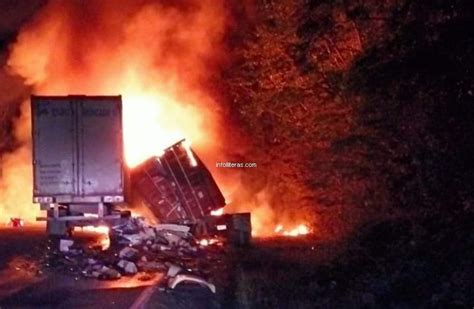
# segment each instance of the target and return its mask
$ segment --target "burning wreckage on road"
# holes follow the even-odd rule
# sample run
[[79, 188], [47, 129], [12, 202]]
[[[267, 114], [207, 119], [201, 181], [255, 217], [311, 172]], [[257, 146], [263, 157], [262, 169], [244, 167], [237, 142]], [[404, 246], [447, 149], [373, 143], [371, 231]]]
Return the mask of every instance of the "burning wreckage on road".
[[[214, 292], [214, 287], [201, 278], [197, 265], [203, 265], [199, 260], [209, 254], [203, 254], [203, 246], [218, 238], [222, 241], [240, 245], [248, 244], [251, 237], [250, 214], [227, 214], [217, 217], [211, 216], [211, 212], [225, 207], [225, 200], [210, 172], [184, 139], [164, 150], [162, 154], [152, 157], [131, 170], [125, 166], [122, 131], [122, 105], [120, 96], [33, 96], [31, 100], [32, 113], [33, 163], [34, 178], [33, 199], [48, 214], [44, 219], [47, 223], [47, 234], [61, 238], [58, 251], [53, 256], [64, 255], [64, 262], [85, 276], [107, 279], [117, 279], [123, 274], [132, 275], [140, 271], [167, 271], [171, 288], [185, 280], [207, 285]], [[102, 226], [107, 230], [114, 245], [109, 252], [92, 252], [76, 246], [68, 237], [76, 227]], [[121, 210], [132, 204], [140, 204], [148, 208], [159, 224], [151, 224], [143, 218], [132, 217], [130, 210]]]
[[91, 246], [77, 245], [72, 239], [59, 239], [59, 251], [54, 244], [49, 247], [50, 251], [45, 262], [48, 266], [58, 270], [64, 270], [73, 275], [104, 280], [116, 280], [124, 276], [131, 276], [139, 274], [143, 280], [148, 280], [147, 275], [155, 273], [164, 273], [166, 288], [173, 289], [182, 282], [188, 282], [197, 283], [210, 289], [214, 294], [217, 288], [207, 281], [222, 256], [223, 243], [213, 246], [202, 246], [196, 238], [189, 232], [190, 228], [184, 225], [164, 224], [149, 225], [142, 217], [132, 217], [123, 224], [113, 226], [110, 235], [113, 245], [105, 251], [99, 246]]

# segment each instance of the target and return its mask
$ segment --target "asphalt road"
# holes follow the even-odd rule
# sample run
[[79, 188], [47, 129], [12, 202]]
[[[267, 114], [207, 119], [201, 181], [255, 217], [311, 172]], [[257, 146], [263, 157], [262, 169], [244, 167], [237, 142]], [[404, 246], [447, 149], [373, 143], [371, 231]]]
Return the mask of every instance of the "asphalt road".
[[48, 271], [40, 262], [49, 243], [42, 227], [27, 227], [19, 228], [1, 227], [0, 232], [0, 308], [143, 308], [219, 308], [215, 296], [205, 289], [198, 286], [184, 286], [172, 291], [165, 291], [159, 288], [162, 275], [156, 275], [145, 280], [138, 275], [134, 277], [127, 277], [114, 281], [103, 281], [73, 276], [66, 273], [60, 273], [53, 270]]

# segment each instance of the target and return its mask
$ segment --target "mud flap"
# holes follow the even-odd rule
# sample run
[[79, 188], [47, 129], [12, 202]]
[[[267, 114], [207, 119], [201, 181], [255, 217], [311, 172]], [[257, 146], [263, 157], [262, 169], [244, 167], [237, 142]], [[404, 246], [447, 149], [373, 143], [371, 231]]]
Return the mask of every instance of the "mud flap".
[[65, 221], [61, 221], [49, 220], [46, 225], [46, 229], [48, 236], [70, 236], [71, 234], [71, 229]]

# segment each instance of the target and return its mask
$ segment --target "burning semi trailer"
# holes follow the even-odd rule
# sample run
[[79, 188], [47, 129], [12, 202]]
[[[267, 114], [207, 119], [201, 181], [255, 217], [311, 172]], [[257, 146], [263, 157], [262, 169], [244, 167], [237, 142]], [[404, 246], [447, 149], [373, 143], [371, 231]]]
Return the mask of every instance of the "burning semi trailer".
[[132, 202], [145, 205], [160, 224], [175, 224], [189, 227], [194, 236], [205, 239], [215, 236], [225, 237], [231, 242], [237, 244], [248, 244], [251, 236], [250, 214], [228, 214], [216, 217], [211, 212], [221, 211], [225, 205], [225, 200], [210, 172], [185, 140], [179, 142], [163, 150], [161, 154], [150, 158], [132, 169], [127, 168], [124, 159], [122, 125], [122, 96], [75, 96], [31, 96], [33, 151], [33, 199], [48, 216], [37, 219], [47, 221], [47, 234], [60, 236], [69, 235], [75, 227], [105, 226], [110, 227], [125, 224], [131, 218]]
[[133, 190], [154, 215], [161, 222], [191, 225], [195, 235], [223, 235], [234, 244], [248, 244], [251, 236], [250, 213], [238, 214], [228, 214], [217, 216], [215, 214], [222, 211], [226, 204], [225, 199], [208, 169], [184, 139], [165, 149], [161, 155], [152, 157], [137, 167], [133, 169], [131, 175]]
[[146, 204], [157, 218], [162, 222], [171, 222], [181, 224], [197, 224], [204, 217], [212, 212], [225, 206], [225, 200], [217, 185], [208, 170], [187, 143], [183, 140], [167, 148], [160, 156], [152, 157], [132, 170], [131, 178], [135, 189], [144, 199]]

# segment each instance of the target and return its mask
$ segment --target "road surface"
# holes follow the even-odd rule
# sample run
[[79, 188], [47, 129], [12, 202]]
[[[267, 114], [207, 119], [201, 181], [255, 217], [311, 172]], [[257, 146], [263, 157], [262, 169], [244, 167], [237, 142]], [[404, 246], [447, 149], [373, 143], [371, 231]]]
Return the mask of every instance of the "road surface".
[[19, 228], [5, 227], [0, 228], [0, 308], [117, 308], [215, 308], [219, 307], [214, 295], [199, 286], [184, 286], [170, 292], [159, 288], [163, 276], [159, 274], [155, 275], [150, 278], [137, 275], [133, 277], [125, 277], [115, 281], [103, 281], [74, 276], [69, 273], [45, 269], [43, 261], [49, 243], [44, 231], [44, 226]]

